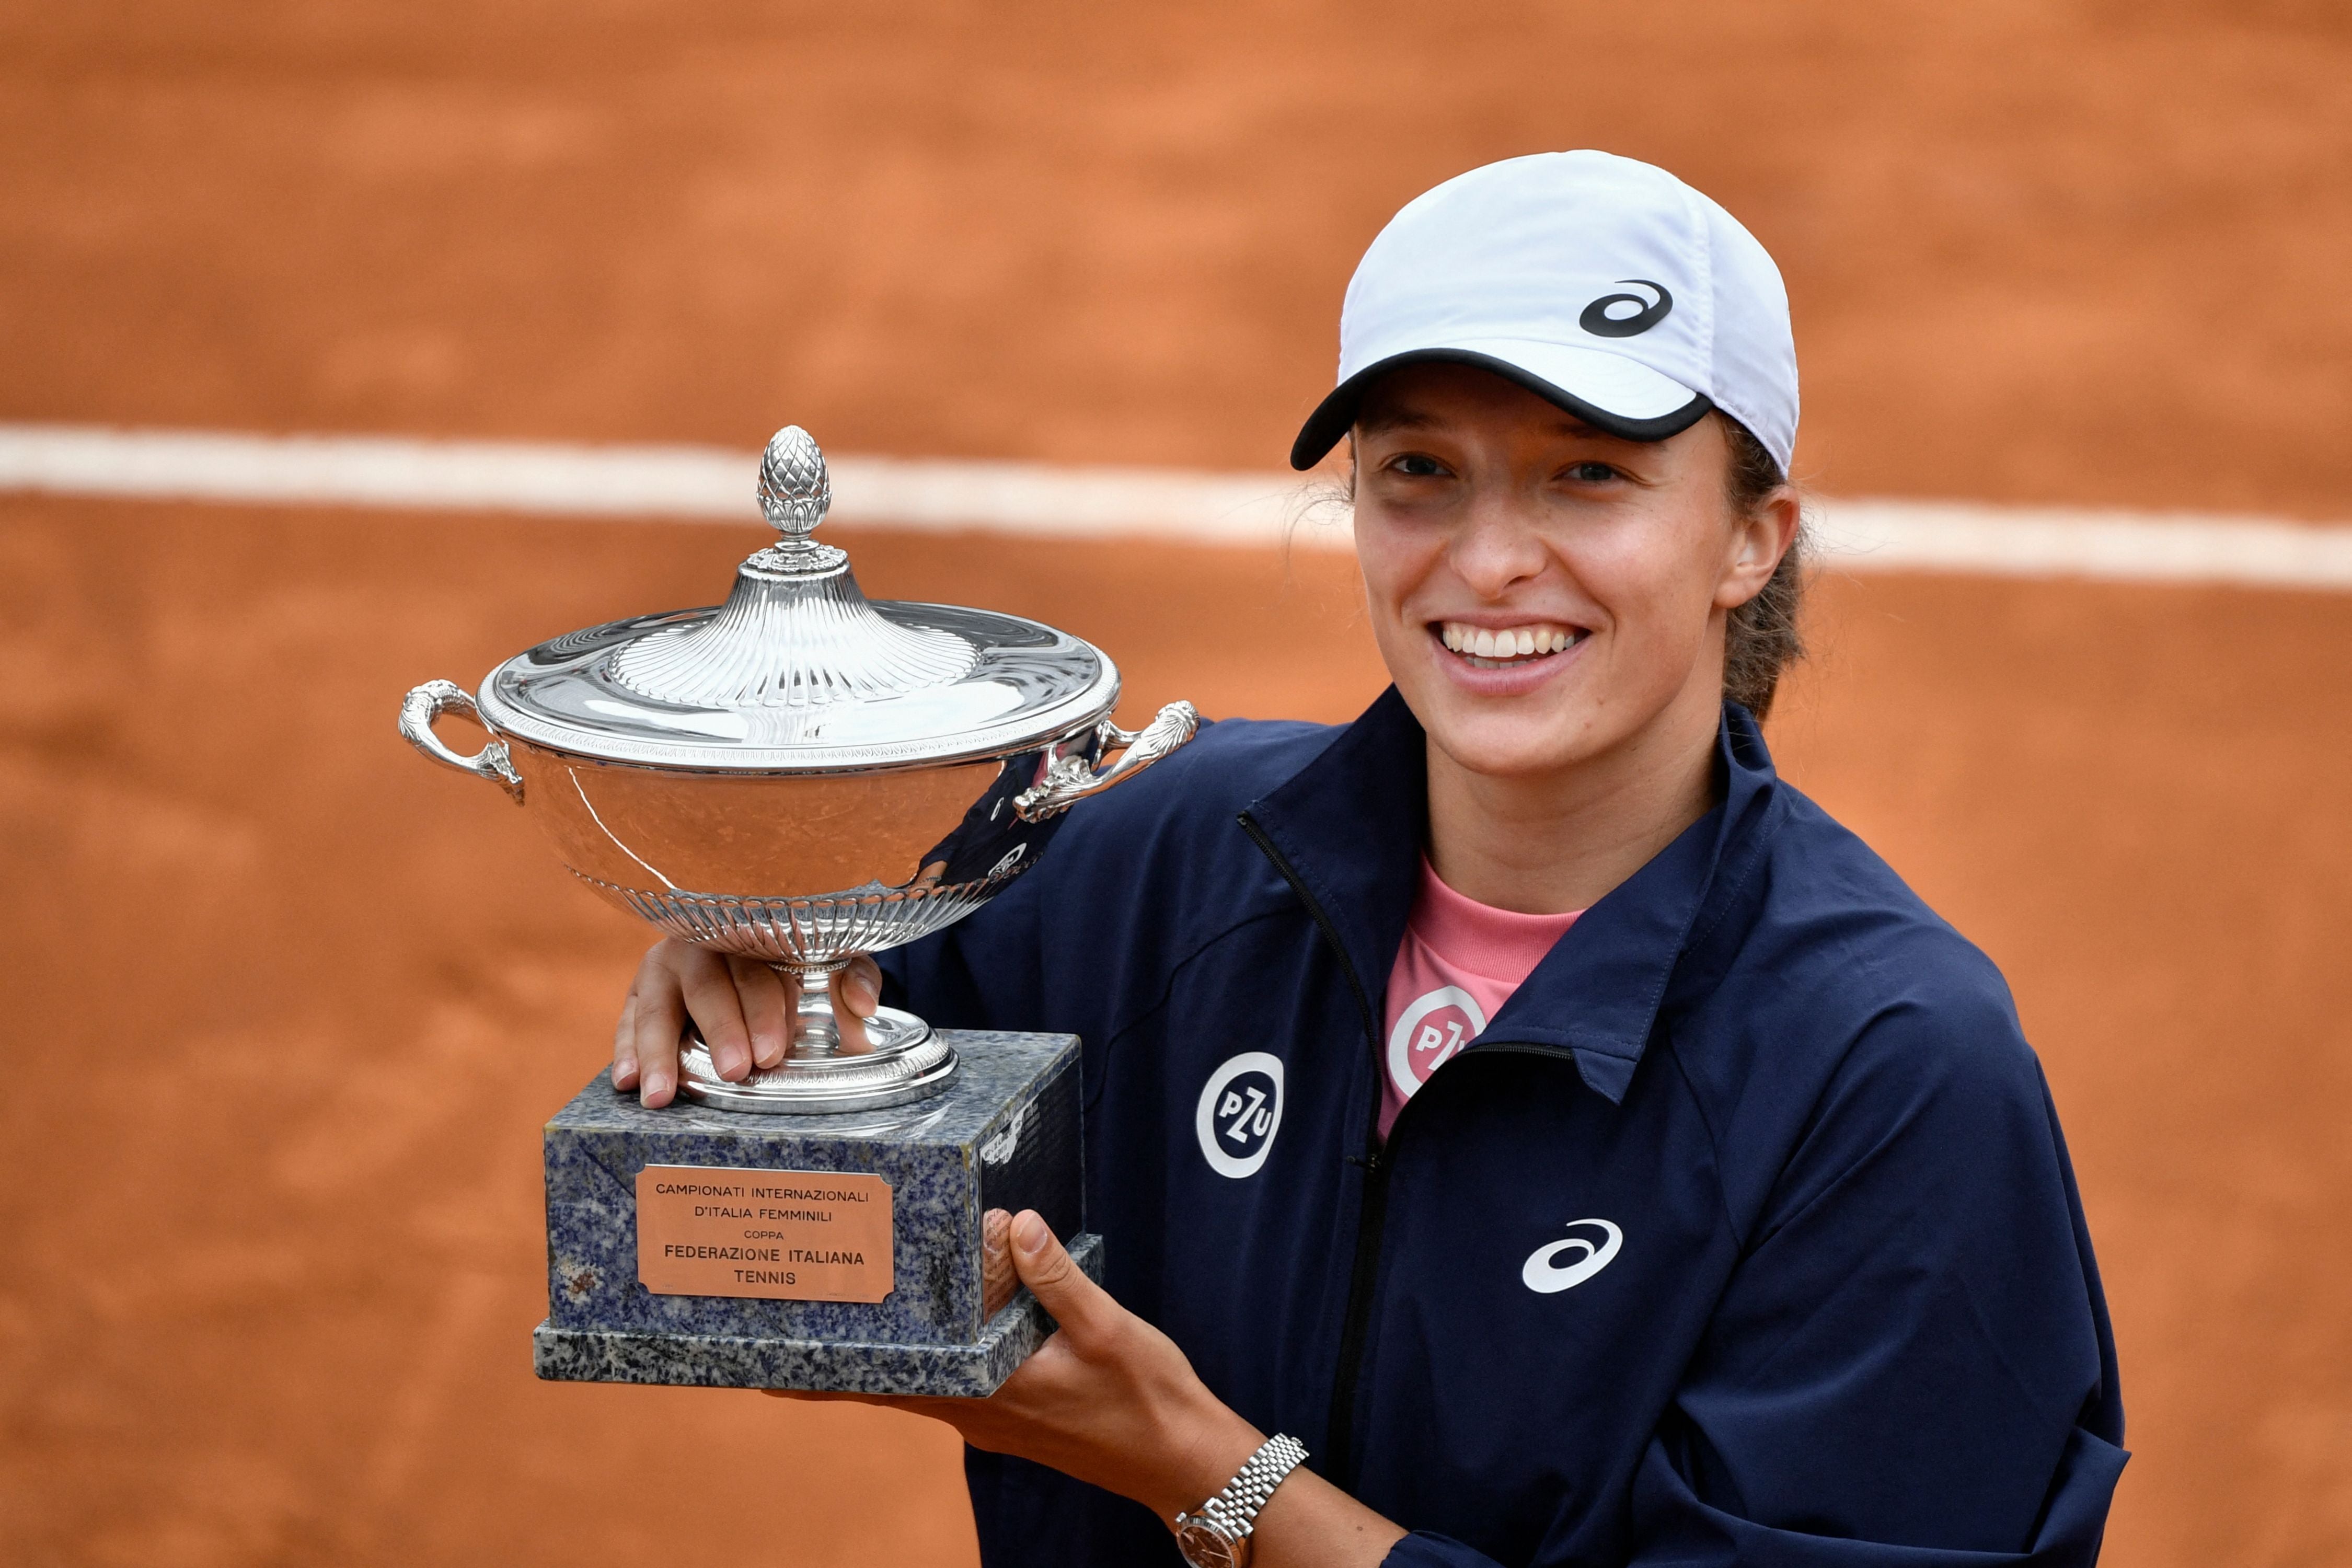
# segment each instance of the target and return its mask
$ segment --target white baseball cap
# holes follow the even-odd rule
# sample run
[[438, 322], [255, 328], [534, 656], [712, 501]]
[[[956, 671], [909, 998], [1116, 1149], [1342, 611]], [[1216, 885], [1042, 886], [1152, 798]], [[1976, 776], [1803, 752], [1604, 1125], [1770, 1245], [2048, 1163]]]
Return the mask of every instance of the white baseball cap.
[[1515, 382], [1608, 433], [1636, 440], [1665, 439], [1717, 407], [1747, 427], [1788, 471], [1800, 413], [1797, 371], [1785, 286], [1769, 253], [1726, 209], [1660, 168], [1601, 152], [1586, 150], [1522, 156], [1486, 165], [1445, 182], [1407, 204], [1372, 241], [1349, 285], [1342, 311], [1338, 384], [1305, 422], [1290, 454], [1295, 469], [1313, 468], [1347, 432], [1371, 382], [1403, 364], [1435, 361], [1475, 364]]

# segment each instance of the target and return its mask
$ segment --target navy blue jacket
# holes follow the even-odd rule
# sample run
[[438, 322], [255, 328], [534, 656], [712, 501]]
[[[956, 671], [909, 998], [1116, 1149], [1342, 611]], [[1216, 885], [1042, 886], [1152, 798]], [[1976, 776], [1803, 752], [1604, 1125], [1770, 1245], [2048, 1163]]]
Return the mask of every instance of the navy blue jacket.
[[[1717, 753], [1719, 804], [1570, 930], [1478, 1038], [1433, 1074], [1380, 1142], [1381, 1000], [1407, 922], [1426, 818], [1423, 732], [1393, 689], [1349, 727], [1227, 721], [1136, 780], [1073, 811], [1043, 863], [967, 921], [888, 958], [888, 992], [940, 1025], [1073, 1032], [1083, 1037], [1088, 1226], [1104, 1235], [1110, 1292], [1174, 1338], [1211, 1389], [1261, 1429], [1299, 1436], [1315, 1468], [1412, 1532], [1388, 1560], [1398, 1565], [1737, 1563], [1804, 1568], [2093, 1563], [2124, 1452], [2114, 1350], [2091, 1249], [2053, 1104], [2000, 974], [1859, 841], [1777, 775], [1752, 719], [1727, 704]], [[1179, 1563], [1167, 1529], [1139, 1506], [1024, 1461], [972, 1451], [966, 1468], [989, 1568]]]

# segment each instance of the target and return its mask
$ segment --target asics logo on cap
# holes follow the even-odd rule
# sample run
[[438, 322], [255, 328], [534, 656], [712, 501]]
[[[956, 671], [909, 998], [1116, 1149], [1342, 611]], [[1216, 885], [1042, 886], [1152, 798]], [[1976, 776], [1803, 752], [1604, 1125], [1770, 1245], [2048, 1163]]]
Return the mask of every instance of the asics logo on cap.
[[[1591, 334], [1609, 338], [1628, 338], [1645, 332], [1665, 319], [1673, 308], [1673, 296], [1663, 285], [1648, 279], [1626, 279], [1618, 281], [1654, 290], [1657, 297], [1654, 302], [1640, 295], [1622, 292], [1605, 295], [1587, 304], [1578, 321], [1580, 328]], [[1614, 308], [1626, 305], [1635, 307], [1633, 314], [1612, 313]]]

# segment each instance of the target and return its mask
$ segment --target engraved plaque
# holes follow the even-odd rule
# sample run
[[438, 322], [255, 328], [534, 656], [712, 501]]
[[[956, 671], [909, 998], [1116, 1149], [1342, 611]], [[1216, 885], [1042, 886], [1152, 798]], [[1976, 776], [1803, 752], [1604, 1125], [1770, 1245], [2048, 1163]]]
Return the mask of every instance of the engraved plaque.
[[636, 1176], [638, 1276], [646, 1289], [658, 1294], [879, 1303], [894, 1288], [892, 1190], [878, 1175], [861, 1173], [648, 1165]]

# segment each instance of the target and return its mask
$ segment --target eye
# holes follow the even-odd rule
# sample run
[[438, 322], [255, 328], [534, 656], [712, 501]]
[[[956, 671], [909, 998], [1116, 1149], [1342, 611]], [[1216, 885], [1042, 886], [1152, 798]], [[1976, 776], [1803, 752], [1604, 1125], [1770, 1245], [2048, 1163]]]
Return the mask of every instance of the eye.
[[1572, 465], [1566, 474], [1568, 478], [1580, 483], [1604, 483], [1621, 477], [1620, 473], [1612, 465], [1595, 460], [1590, 460]]
[[1427, 455], [1408, 453], [1391, 459], [1388, 466], [1392, 471], [1411, 477], [1442, 477], [1447, 472], [1442, 464]]

